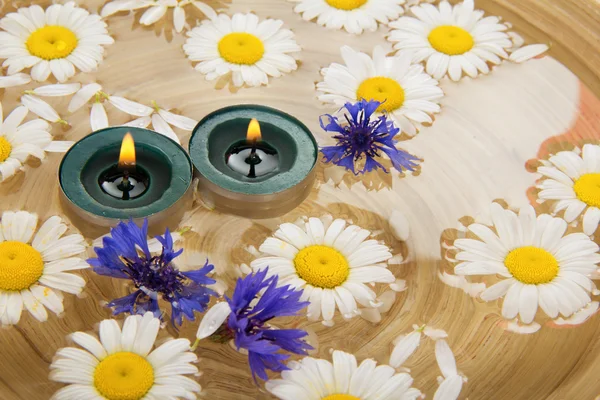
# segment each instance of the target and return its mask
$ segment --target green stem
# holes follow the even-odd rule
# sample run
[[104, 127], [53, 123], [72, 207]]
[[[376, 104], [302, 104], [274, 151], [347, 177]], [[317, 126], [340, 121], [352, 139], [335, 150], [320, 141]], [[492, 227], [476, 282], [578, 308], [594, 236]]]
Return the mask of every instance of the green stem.
[[178, 231], [177, 232], [182, 235], [186, 233], [192, 229], [190, 226], [186, 226], [182, 228]]

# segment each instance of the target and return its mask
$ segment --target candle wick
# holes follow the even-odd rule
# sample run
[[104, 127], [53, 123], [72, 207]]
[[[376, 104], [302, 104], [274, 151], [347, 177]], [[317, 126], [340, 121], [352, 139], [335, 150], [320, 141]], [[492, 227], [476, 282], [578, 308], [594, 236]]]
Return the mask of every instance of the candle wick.
[[253, 166], [262, 162], [261, 158], [257, 155], [257, 140], [253, 140], [251, 143], [251, 150], [249, 155], [246, 159], [246, 162], [251, 165], [252, 169], [254, 169]]
[[121, 189], [123, 193], [122, 198], [124, 200], [129, 200], [130, 196], [129, 193], [132, 188], [132, 186], [129, 180], [129, 172], [126, 168], [123, 172], [123, 177], [119, 189]]

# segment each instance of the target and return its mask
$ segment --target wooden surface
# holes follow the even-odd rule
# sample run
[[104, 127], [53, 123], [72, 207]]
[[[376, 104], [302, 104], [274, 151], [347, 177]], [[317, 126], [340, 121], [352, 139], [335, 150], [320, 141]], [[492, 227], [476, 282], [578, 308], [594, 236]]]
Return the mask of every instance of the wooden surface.
[[[387, 363], [395, 336], [409, 332], [413, 323], [426, 324], [446, 330], [460, 370], [468, 377], [461, 399], [594, 399], [600, 392], [598, 369], [600, 362], [600, 318], [596, 315], [582, 325], [562, 330], [546, 324], [534, 335], [521, 335], [504, 331], [498, 303], [481, 303], [438, 280], [437, 272], [448, 267], [441, 261], [441, 240], [449, 238], [461, 217], [485, 215], [492, 200], [503, 199], [515, 209], [527, 204], [537, 176], [527, 168], [528, 162], [559, 148], [573, 146], [580, 138], [598, 140], [600, 133], [599, 101], [600, 89], [600, 7], [594, 0], [476, 0], [477, 7], [508, 19], [529, 43], [551, 43], [551, 54], [569, 69], [550, 57], [520, 65], [502, 65], [489, 76], [456, 84], [445, 80], [441, 83], [446, 95], [435, 123], [402, 146], [425, 160], [418, 176], [356, 179], [345, 175], [340, 186], [325, 178], [338, 177], [335, 170], [319, 168], [318, 184], [309, 198], [298, 209], [276, 220], [256, 221], [215, 213], [198, 206], [187, 214], [182, 224], [195, 230], [185, 235], [186, 250], [207, 254], [231, 288], [237, 265], [253, 260], [246, 246], [257, 246], [283, 221], [293, 221], [301, 215], [319, 215], [328, 212], [374, 231], [383, 231], [380, 238], [410, 261], [390, 268], [398, 278], [407, 280], [408, 289], [398, 295], [392, 308], [377, 325], [358, 318], [347, 323], [338, 318], [333, 329], [298, 318], [277, 325], [302, 326], [318, 335], [318, 356], [328, 358], [332, 348], [354, 352], [360, 360], [369, 356]], [[384, 42], [385, 27], [357, 38], [341, 31], [329, 31], [305, 21], [292, 12], [293, 4], [282, 0], [236, 0], [225, 6], [229, 13], [252, 10], [262, 17], [280, 18], [294, 31], [302, 48], [300, 70], [273, 81], [267, 88], [231, 90], [204, 81], [202, 75], [192, 69], [181, 48], [186, 36], [171, 32], [169, 23], [145, 28], [136, 23], [141, 13], [116, 15], [108, 19], [109, 30], [115, 39], [97, 73], [76, 77], [83, 82], [99, 81], [106, 92], [149, 104], [152, 100], [197, 120], [216, 108], [239, 103], [258, 103], [277, 107], [298, 117], [312, 129], [320, 144], [331, 143], [318, 126], [318, 115], [332, 110], [317, 101], [313, 83], [320, 80], [319, 68], [340, 60], [339, 47], [346, 43], [364, 51]], [[81, 299], [66, 294], [64, 317], [52, 316], [41, 325], [25, 312], [18, 326], [0, 330], [0, 400], [44, 400], [61, 386], [48, 381], [48, 367], [56, 350], [69, 344], [64, 336], [76, 330], [93, 331], [99, 322], [111, 314], [100, 302], [125, 294], [124, 282], [84, 272], [87, 284]], [[198, 350], [204, 398], [214, 400], [272, 398], [252, 383], [245, 358], [227, 346], [205, 343]], [[23, 209], [38, 213], [42, 219], [61, 213], [56, 178], [61, 155], [52, 154], [42, 164], [30, 163], [24, 172], [0, 186], [1, 210]], [[432, 399], [439, 373], [431, 344], [425, 344], [407, 363], [417, 387]], [[87, 107], [67, 117], [73, 127], [67, 131], [55, 125], [53, 134], [74, 141], [90, 132]], [[412, 234], [405, 244], [393, 238], [387, 220], [394, 207], [408, 216]], [[6, 116], [23, 88], [0, 92]], [[192, 339], [198, 324], [186, 323], [178, 335]], [[124, 115], [109, 108], [111, 123], [125, 122]], [[67, 100], [51, 101], [61, 113], [66, 113]], [[101, 2], [85, 1], [86, 7], [95, 11]], [[190, 135], [179, 132], [183, 144]]]

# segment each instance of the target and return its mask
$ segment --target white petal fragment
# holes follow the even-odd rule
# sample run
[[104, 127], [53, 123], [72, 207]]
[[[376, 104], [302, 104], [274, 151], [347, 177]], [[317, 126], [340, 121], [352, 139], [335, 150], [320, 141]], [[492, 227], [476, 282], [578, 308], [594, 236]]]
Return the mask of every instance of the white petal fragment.
[[534, 44], [532, 45], [528, 45], [520, 48], [516, 50], [510, 55], [509, 60], [516, 63], [521, 63], [527, 61], [540, 55], [546, 52], [550, 48], [544, 44]]
[[443, 375], [447, 378], [452, 376], [457, 375], [456, 363], [455, 358], [450, 348], [445, 340], [437, 340], [435, 346], [435, 353], [437, 362], [440, 369]]
[[398, 341], [394, 348], [390, 357], [389, 365], [395, 368], [400, 367], [414, 352], [418, 347], [420, 343], [421, 331], [417, 330], [407, 335]]
[[128, 114], [134, 116], [143, 117], [150, 116], [154, 110], [150, 107], [121, 97], [117, 96], [109, 96], [108, 101], [114, 106], [120, 110]]
[[70, 84], [59, 84], [47, 85], [36, 88], [32, 91], [34, 94], [39, 96], [56, 97], [68, 96], [77, 92], [81, 87], [81, 83], [74, 83]]
[[178, 115], [162, 109], [159, 109], [158, 113], [167, 123], [183, 130], [190, 131], [194, 129], [198, 122], [198, 121], [192, 119], [181, 115]]
[[180, 145], [180, 141], [178, 137], [170, 126], [160, 115], [155, 113], [156, 114], [152, 114], [152, 124], [155, 131], [171, 139]]
[[95, 131], [106, 128], [109, 126], [108, 118], [104, 107], [102, 103], [97, 102], [93, 104], [91, 111], [90, 118], [90, 124], [93, 131]]
[[44, 101], [34, 96], [26, 94], [21, 97], [21, 103], [25, 106], [31, 111], [40, 117], [48, 121], [53, 122], [64, 122], [54, 108]]
[[427, 336], [435, 340], [447, 338], [449, 336], [448, 335], [444, 330], [431, 328], [430, 327], [426, 327], [423, 333]]
[[215, 333], [231, 313], [231, 308], [227, 302], [218, 303], [209, 309], [204, 316], [199, 326], [196, 337], [200, 340], [210, 336]]
[[0, 76], [0, 88], [5, 88], [23, 85], [32, 81], [30, 75], [23, 73], [19, 73], [12, 75], [4, 76]]

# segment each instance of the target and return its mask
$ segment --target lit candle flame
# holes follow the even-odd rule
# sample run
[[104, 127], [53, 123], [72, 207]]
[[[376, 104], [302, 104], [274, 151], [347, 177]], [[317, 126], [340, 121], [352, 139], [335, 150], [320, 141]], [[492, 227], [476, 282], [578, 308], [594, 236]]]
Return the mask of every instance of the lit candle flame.
[[249, 124], [247, 132], [247, 140], [249, 141], [256, 142], [261, 140], [261, 132], [259, 123], [256, 119], [252, 119]]
[[135, 166], [136, 159], [134, 141], [132, 136], [129, 132], [123, 137], [120, 153], [118, 165], [121, 168], [131, 168]]

